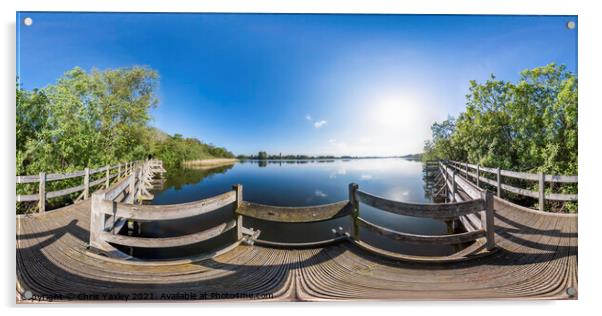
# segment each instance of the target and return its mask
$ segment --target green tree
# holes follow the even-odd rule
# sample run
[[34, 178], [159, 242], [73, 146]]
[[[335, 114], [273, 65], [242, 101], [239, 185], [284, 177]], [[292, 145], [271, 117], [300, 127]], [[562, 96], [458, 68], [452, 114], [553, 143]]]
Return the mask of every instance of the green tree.
[[[577, 78], [562, 65], [549, 64], [545, 66], [522, 71], [518, 82], [514, 83], [496, 79], [493, 75], [484, 83], [470, 82], [469, 91], [466, 97], [466, 109], [454, 122], [451, 118], [440, 123], [435, 122], [432, 127], [432, 140], [425, 142], [425, 152], [424, 159], [448, 159], [459, 160], [490, 167], [529, 172], [543, 172], [549, 174], [573, 175], [578, 173], [578, 139], [577, 119], [578, 99]], [[576, 187], [566, 186], [564, 192], [576, 192]], [[566, 203], [567, 208], [572, 208], [574, 204]]]

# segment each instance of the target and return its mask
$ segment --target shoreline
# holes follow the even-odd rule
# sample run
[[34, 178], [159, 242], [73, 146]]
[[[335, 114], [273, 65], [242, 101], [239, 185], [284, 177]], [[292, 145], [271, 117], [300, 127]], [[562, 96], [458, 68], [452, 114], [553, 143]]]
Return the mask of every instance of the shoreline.
[[231, 165], [240, 161], [235, 158], [212, 158], [210, 159], [201, 159], [197, 160], [185, 161], [181, 163], [181, 167], [184, 167], [198, 169], [209, 169], [222, 166]]

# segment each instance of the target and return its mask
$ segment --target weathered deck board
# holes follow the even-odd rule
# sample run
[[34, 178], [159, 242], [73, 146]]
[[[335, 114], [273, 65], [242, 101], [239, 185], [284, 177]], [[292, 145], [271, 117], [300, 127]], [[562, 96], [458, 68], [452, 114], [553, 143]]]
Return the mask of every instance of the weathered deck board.
[[89, 255], [86, 250], [89, 233], [89, 200], [59, 210], [17, 219], [17, 270], [18, 292], [30, 291], [35, 295], [64, 295], [58, 298], [78, 298], [78, 293], [87, 295], [120, 294], [150, 293], [158, 300], [161, 294], [190, 292], [201, 293], [272, 293], [275, 300], [415, 299], [522, 298], [567, 298], [566, 287], [577, 287], [577, 216], [546, 214], [517, 207], [496, 198], [496, 241], [501, 250], [489, 256], [464, 262], [440, 264], [398, 262], [370, 254], [346, 242], [317, 249], [276, 249], [258, 246], [241, 245], [228, 252], [214, 258], [191, 263], [147, 265], [132, 265]]

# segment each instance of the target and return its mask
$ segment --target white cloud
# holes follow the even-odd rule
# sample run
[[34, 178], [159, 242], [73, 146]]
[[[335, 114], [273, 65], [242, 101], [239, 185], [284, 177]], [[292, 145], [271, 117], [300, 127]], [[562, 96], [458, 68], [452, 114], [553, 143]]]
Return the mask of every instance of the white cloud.
[[320, 120], [322, 121], [318, 121], [314, 122], [314, 127], [316, 128], [320, 128], [327, 124], [327, 121], [325, 120]]
[[361, 179], [367, 180], [372, 179], [372, 175], [361, 175]]
[[312, 116], [308, 114], [305, 116], [305, 118], [306, 120], [311, 121], [312, 121]]
[[327, 197], [328, 195], [320, 190], [315, 190], [315, 195], [318, 197]]

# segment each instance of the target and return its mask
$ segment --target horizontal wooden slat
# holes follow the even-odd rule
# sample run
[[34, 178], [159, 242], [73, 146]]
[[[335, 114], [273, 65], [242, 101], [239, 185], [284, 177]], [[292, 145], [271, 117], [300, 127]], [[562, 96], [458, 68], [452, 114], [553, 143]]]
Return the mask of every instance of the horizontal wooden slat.
[[539, 175], [537, 174], [521, 172], [502, 170], [500, 170], [500, 174], [503, 176], [532, 181], [538, 181], [539, 179]]
[[578, 199], [578, 195], [576, 194], [567, 194], [557, 193], [553, 193], [551, 194], [546, 194], [545, 197], [546, 200], [565, 201], [577, 201]]
[[102, 167], [94, 169], [90, 169], [90, 174], [95, 174], [101, 172], [106, 171], [107, 167], [108, 166], [103, 166], [105, 167]]
[[80, 170], [82, 171], [77, 171], [69, 173], [63, 174], [58, 173], [46, 175], [46, 181], [54, 181], [67, 179], [72, 178], [81, 177], [85, 175], [85, 170]]
[[89, 185], [91, 186], [89, 187], [92, 187], [100, 184], [105, 182], [106, 180], [106, 178], [101, 178], [94, 181], [91, 181]]
[[233, 220], [197, 233], [177, 237], [157, 238], [136, 237], [113, 234], [109, 232], [101, 232], [101, 238], [108, 242], [125, 246], [147, 248], [165, 248], [189, 245], [205, 241], [220, 235], [236, 226], [236, 221]]
[[566, 183], [578, 183], [578, 176], [570, 176], [550, 175], [545, 175], [545, 181], [547, 182]]
[[183, 218], [204, 214], [218, 209], [236, 201], [236, 196], [235, 191], [230, 191], [220, 195], [206, 199], [188, 203], [165, 205], [137, 205], [108, 201], [104, 201], [102, 205], [102, 211], [107, 214], [130, 219], [143, 221], [162, 220], [167, 220]]
[[348, 215], [351, 213], [351, 207], [348, 201], [342, 201], [334, 203], [323, 205], [304, 207], [281, 207], [265, 205], [247, 202], [243, 202], [241, 206], [236, 212], [242, 215], [262, 220], [277, 222], [297, 223], [306, 222], [315, 222], [328, 220]]
[[29, 195], [17, 195], [16, 197], [16, 201], [19, 202], [38, 201], [40, 196], [38, 195], [40, 194], [31, 194]]
[[515, 187], [510, 185], [505, 184], [501, 183], [501, 188], [506, 191], [525, 196], [534, 198], [538, 198], [539, 196], [538, 192], [532, 191], [525, 189]]
[[358, 199], [362, 202], [366, 204], [385, 211], [401, 215], [439, 219], [452, 219], [464, 215], [480, 211], [483, 209], [483, 202], [481, 199], [455, 203], [435, 204], [417, 204], [390, 200], [380, 197], [358, 190], [357, 193]]
[[419, 244], [442, 245], [449, 245], [469, 242], [485, 236], [485, 230], [476, 230], [463, 233], [446, 235], [423, 235], [411, 234], [400, 232], [374, 224], [360, 217], [358, 219], [361, 225], [382, 236], [403, 242]]
[[16, 183], [18, 184], [31, 183], [35, 183], [39, 182], [39, 175], [23, 175], [21, 176], [17, 176], [16, 179]]
[[49, 192], [48, 191], [46, 195], [47, 199], [52, 198], [58, 197], [66, 195], [80, 191], [84, 190], [85, 186], [84, 185], [80, 185], [78, 186], [77, 186], [60, 190]]

